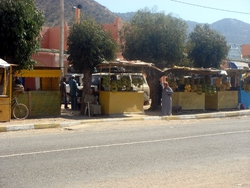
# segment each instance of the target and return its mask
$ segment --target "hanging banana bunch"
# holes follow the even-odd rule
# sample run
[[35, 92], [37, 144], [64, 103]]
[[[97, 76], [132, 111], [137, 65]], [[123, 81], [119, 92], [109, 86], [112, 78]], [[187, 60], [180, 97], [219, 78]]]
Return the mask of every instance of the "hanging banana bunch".
[[246, 92], [250, 92], [250, 76], [249, 76], [245, 78], [244, 81], [244, 89]]
[[219, 88], [221, 87], [222, 83], [222, 78], [217, 77], [216, 80], [216, 87]]

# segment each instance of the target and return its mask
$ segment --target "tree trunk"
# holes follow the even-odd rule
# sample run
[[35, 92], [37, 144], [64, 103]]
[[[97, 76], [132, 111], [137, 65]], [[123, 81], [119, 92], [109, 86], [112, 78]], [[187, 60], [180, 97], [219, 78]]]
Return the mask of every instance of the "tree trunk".
[[159, 102], [161, 99], [161, 90], [159, 90], [160, 85], [159, 80], [159, 79], [162, 75], [163, 74], [159, 71], [152, 68], [150, 68], [149, 73], [147, 77], [148, 83], [150, 87], [150, 91], [151, 105], [149, 109], [150, 110], [154, 111], [158, 110]]

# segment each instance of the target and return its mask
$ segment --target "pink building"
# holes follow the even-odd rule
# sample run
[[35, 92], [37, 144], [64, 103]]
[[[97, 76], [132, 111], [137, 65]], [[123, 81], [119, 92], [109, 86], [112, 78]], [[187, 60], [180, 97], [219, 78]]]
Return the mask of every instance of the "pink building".
[[245, 44], [241, 46], [242, 58], [250, 59], [250, 44]]
[[[56, 26], [58, 27], [43, 27], [41, 33], [42, 38], [41, 43], [41, 48], [38, 52], [37, 54], [32, 54], [32, 59], [36, 61], [37, 62], [36, 67], [43, 68], [41, 67], [54, 68], [59, 68], [60, 66], [59, 58], [60, 40], [60, 26]], [[111, 31], [111, 36], [119, 45], [119, 31], [122, 27], [123, 23], [122, 19], [118, 18], [114, 19], [114, 23], [102, 25], [105, 30]], [[39, 78], [31, 78], [27, 77], [26, 79], [25, 77], [25, 89], [29, 88], [29, 90], [37, 90], [41, 87], [37, 83], [39, 82]], [[65, 22], [64, 27], [64, 50], [68, 50], [67, 42], [67, 38], [69, 34], [69, 29], [71, 28]], [[68, 65], [67, 56], [64, 56], [64, 73], [67, 73]], [[117, 58], [123, 59], [121, 55], [121, 53], [117, 53]]]
[[[41, 44], [41, 48], [44, 49], [49, 49], [46, 51], [47, 50], [42, 50], [37, 53], [39, 54], [36, 54], [32, 55], [32, 59], [36, 60], [39, 64], [36, 66], [43, 67], [59, 67], [59, 55], [58, 51], [60, 48], [60, 26], [56, 26], [58, 27], [43, 27], [41, 33], [42, 37]], [[115, 18], [114, 22], [110, 24], [106, 24], [102, 25], [103, 29], [107, 30], [111, 32], [111, 36], [119, 45], [119, 31], [122, 27], [123, 23], [122, 19], [117, 17], [118, 18]], [[67, 38], [69, 34], [69, 27], [66, 22], [64, 25], [64, 50], [67, 50], [68, 46], [67, 45]], [[65, 57], [64, 63], [66, 68], [68, 67], [67, 62], [67, 58]], [[121, 53], [117, 53], [117, 58], [123, 59], [121, 55]]]

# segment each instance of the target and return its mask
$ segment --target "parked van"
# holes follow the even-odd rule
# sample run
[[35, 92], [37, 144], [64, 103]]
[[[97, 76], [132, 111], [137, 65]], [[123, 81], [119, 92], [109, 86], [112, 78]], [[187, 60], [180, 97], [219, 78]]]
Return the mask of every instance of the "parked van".
[[[121, 78], [125, 76], [126, 77], [130, 79], [131, 83], [131, 89], [134, 91], [144, 91], [144, 104], [149, 104], [150, 96], [150, 90], [149, 86], [145, 77], [142, 73], [94, 73], [93, 75], [92, 73], [91, 85], [92, 89], [93, 87], [95, 91], [102, 90], [98, 88], [101, 87], [102, 87], [100, 83], [100, 77], [109, 76], [110, 74], [110, 79], [113, 80], [121, 80]], [[137, 86], [133, 84], [135, 79], [139, 79], [143, 82], [139, 85], [141, 86]]]

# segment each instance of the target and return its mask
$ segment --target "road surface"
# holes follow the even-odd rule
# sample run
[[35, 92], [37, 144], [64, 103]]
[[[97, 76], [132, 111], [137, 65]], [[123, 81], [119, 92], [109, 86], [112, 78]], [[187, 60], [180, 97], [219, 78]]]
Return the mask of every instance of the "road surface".
[[0, 188], [14, 187], [23, 188], [39, 188], [50, 187], [54, 188], [69, 187], [109, 187], [148, 187], [201, 188], [224, 188], [250, 187], [250, 128], [249, 117], [230, 118], [197, 120], [160, 121], [156, 120], [148, 121], [109, 122], [75, 126], [64, 129], [34, 130], [30, 131], [0, 133]]

